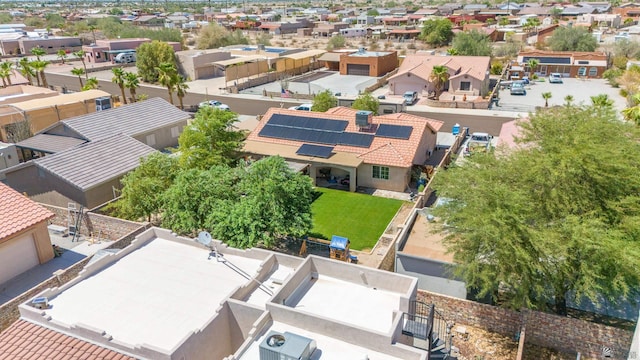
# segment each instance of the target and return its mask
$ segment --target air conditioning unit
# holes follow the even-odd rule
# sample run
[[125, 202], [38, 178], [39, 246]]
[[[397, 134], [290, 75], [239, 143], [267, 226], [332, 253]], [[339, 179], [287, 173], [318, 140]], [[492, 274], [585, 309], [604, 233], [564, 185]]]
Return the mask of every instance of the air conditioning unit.
[[111, 108], [111, 98], [109, 97], [101, 97], [95, 99], [96, 105], [96, 111], [101, 111], [106, 110]]
[[274, 331], [270, 331], [262, 342], [259, 347], [260, 360], [309, 360], [311, 357], [317, 346], [314, 340], [298, 335], [287, 332], [283, 334]]
[[49, 305], [48, 304], [48, 298], [46, 297], [36, 297], [38, 298], [34, 298], [31, 303], [35, 308], [40, 309], [48, 309]]
[[373, 114], [371, 111], [365, 111], [364, 110], [356, 112], [356, 117], [355, 122], [357, 127], [362, 128], [368, 128], [371, 124], [371, 122]]

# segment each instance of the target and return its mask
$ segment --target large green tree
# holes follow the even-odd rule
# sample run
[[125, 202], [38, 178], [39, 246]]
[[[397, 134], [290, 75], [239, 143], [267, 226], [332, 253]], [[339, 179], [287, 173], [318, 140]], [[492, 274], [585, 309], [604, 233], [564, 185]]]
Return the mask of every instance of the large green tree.
[[337, 97], [333, 95], [331, 91], [327, 89], [319, 93], [315, 96], [313, 100], [313, 104], [311, 110], [319, 112], [325, 112], [331, 108], [336, 107], [338, 103]]
[[311, 205], [313, 188], [309, 177], [290, 169], [282, 157], [268, 157], [245, 167], [242, 171], [240, 180], [232, 193], [236, 196], [222, 201], [214, 208], [207, 220], [207, 227], [211, 229], [214, 236], [221, 239], [235, 247], [246, 248], [258, 245], [271, 247], [277, 243], [278, 239], [287, 236], [301, 237], [308, 233], [312, 225]]
[[241, 149], [242, 143], [241, 143], [245, 136], [243, 132], [233, 130], [232, 125], [238, 121], [237, 114], [232, 112], [223, 110], [209, 106], [199, 108], [192, 123], [185, 128], [179, 139], [179, 145], [178, 152], [180, 157], [179, 161], [182, 168], [194, 168], [207, 169], [215, 165], [222, 164], [229, 165], [234, 163], [237, 157], [237, 153]]
[[167, 63], [175, 66], [176, 64], [175, 56], [173, 48], [165, 42], [159, 41], [153, 41], [149, 43], [145, 43], [139, 46], [136, 52], [136, 64], [140, 78], [144, 81], [153, 83], [158, 81], [159, 75], [158, 71], [160, 64]]
[[355, 100], [352, 105], [352, 109], [362, 110], [372, 111], [374, 115], [378, 115], [378, 111], [380, 104], [379, 100], [373, 97], [370, 92], [366, 92], [359, 95]]
[[178, 173], [177, 157], [159, 152], [156, 152], [141, 160], [140, 166], [131, 172], [124, 176], [121, 182], [123, 186], [119, 201], [113, 203], [110, 206], [117, 216], [132, 220], [136, 220], [143, 218], [150, 222], [152, 221], [152, 215], [159, 213], [162, 206], [162, 196], [165, 190], [170, 187]]
[[216, 23], [211, 23], [201, 29], [198, 37], [196, 49], [215, 49], [221, 47], [237, 44], [248, 44], [249, 42], [247, 38], [243, 35], [241, 31], [237, 32], [231, 32], [222, 26]]
[[482, 296], [490, 295], [496, 298], [499, 292], [504, 304], [517, 309], [522, 308], [545, 309], [550, 303], [557, 314], [567, 314], [567, 297], [588, 298], [596, 302], [602, 296], [616, 303], [623, 298], [631, 298], [637, 294], [640, 283], [639, 259], [640, 253], [640, 176], [640, 132], [634, 125], [619, 121], [611, 108], [578, 107], [572, 106], [542, 110], [520, 123], [521, 135], [518, 141], [526, 146], [498, 155], [487, 153], [471, 158], [463, 165], [438, 174], [434, 181], [434, 188], [440, 196], [451, 200], [433, 210], [442, 218], [447, 230], [445, 245], [454, 255], [457, 265], [455, 273]]
[[552, 51], [584, 51], [589, 52], [594, 51], [597, 47], [597, 41], [593, 35], [588, 32], [585, 28], [579, 27], [560, 27], [554, 31], [552, 36], [548, 38], [547, 43]]
[[443, 46], [449, 44], [449, 43], [453, 37], [452, 24], [448, 19], [435, 19], [431, 20], [428, 20], [424, 22], [420, 38], [427, 43], [434, 46]]
[[482, 32], [475, 30], [467, 32], [461, 32], [455, 35], [451, 46], [456, 50], [458, 55], [475, 56], [491, 56], [492, 52], [492, 44], [488, 35]]

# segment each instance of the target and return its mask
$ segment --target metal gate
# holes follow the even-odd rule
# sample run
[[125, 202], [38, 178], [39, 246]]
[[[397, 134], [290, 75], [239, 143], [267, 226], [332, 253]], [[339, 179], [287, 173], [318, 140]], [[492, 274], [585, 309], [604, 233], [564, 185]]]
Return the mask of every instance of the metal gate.
[[369, 76], [369, 65], [365, 64], [347, 64], [347, 75], [358, 75]]

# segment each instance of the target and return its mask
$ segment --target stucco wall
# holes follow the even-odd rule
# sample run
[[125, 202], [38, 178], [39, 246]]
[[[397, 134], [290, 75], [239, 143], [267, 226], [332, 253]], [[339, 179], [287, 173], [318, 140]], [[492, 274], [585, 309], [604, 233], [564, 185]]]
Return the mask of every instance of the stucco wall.
[[[148, 145], [157, 150], [163, 150], [169, 147], [174, 147], [178, 146], [178, 141], [179, 135], [183, 132], [184, 128], [187, 124], [186, 118], [184, 121], [177, 123], [145, 133], [137, 135], [133, 138], [143, 143]], [[155, 144], [147, 144], [147, 136], [152, 134], [155, 136]], [[171, 129], [178, 126], [178, 136], [174, 137], [172, 136]]]
[[389, 167], [389, 180], [381, 179], [373, 179], [373, 164], [361, 164], [357, 170], [357, 185], [359, 186], [375, 188], [384, 190], [397, 191], [404, 191], [408, 185], [410, 174], [409, 168]]
[[433, 90], [429, 82], [417, 76], [407, 73], [397, 77], [389, 80], [389, 85], [390, 93], [396, 95], [402, 95], [408, 91], [417, 91], [419, 95], [423, 91], [428, 92]]

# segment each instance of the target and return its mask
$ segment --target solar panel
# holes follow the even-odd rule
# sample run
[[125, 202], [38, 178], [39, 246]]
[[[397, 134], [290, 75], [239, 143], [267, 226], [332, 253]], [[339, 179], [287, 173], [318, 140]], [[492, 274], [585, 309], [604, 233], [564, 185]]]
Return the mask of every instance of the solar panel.
[[281, 114], [273, 114], [268, 122], [269, 125], [281, 126], [288, 127], [310, 129], [339, 132], [344, 131], [348, 125], [348, 121], [322, 119], [303, 116], [297, 116]]
[[258, 136], [289, 140], [318, 143], [330, 145], [336, 145], [341, 134], [333, 132], [323, 131], [308, 129], [291, 128], [266, 124], [260, 132]]
[[299, 155], [310, 156], [325, 158], [328, 158], [331, 154], [334, 148], [333, 146], [329, 147], [327, 146], [323, 146], [308, 144], [303, 144], [295, 153]]
[[393, 138], [398, 139], [409, 139], [413, 129], [411, 126], [389, 125], [385, 124], [381, 124], [378, 128], [375, 135], [379, 137]]
[[365, 134], [344, 132], [344, 133], [340, 134], [338, 144], [342, 145], [369, 148], [375, 136], [369, 134]]

